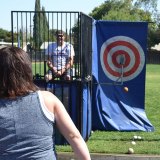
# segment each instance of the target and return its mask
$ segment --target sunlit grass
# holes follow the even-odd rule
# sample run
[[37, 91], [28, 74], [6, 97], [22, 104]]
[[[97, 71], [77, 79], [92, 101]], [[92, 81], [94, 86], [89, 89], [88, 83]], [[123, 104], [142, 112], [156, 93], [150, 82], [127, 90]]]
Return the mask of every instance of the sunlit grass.
[[[38, 74], [42, 76], [44, 76], [44, 71], [45, 73], [44, 68], [44, 64], [45, 66], [44, 62], [32, 62], [32, 73], [33, 75]], [[46, 71], [48, 69], [47, 65], [46, 67]]]
[[[91, 153], [106, 153], [125, 154], [128, 150], [129, 146], [133, 148], [136, 154], [147, 154], [160, 155], [160, 102], [160, 65], [147, 65], [146, 70], [146, 83], [145, 102], [145, 106], [146, 114], [148, 118], [153, 125], [156, 131], [152, 132], [122, 132], [116, 131], [112, 132], [108, 131], [96, 131], [92, 133], [88, 141], [87, 140], [87, 144]], [[71, 151], [71, 150], [70, 146], [56, 146], [57, 150], [57, 151], [66, 152]], [[136, 141], [136, 145], [132, 145], [131, 142], [133, 139], [134, 134], [135, 135], [141, 136], [142, 139]]]

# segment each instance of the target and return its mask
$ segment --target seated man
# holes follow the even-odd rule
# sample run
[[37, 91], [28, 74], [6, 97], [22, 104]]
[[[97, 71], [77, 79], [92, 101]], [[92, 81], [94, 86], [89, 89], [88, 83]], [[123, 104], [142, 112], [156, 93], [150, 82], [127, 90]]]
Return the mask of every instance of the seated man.
[[46, 52], [49, 56], [49, 61], [48, 59], [47, 64], [49, 68], [49, 70], [53, 73], [51, 74], [47, 73], [45, 76], [46, 81], [48, 81], [50, 80], [58, 77], [63, 80], [70, 80], [71, 78], [71, 68], [73, 64], [74, 50], [72, 45], [64, 41], [65, 37], [65, 33], [61, 30], [56, 32], [57, 40], [57, 42], [53, 42], [53, 43], [49, 45], [46, 51]]

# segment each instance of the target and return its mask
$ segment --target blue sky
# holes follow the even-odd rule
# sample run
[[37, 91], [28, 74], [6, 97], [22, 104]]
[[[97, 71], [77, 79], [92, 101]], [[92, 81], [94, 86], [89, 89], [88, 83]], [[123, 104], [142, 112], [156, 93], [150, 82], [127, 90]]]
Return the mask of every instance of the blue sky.
[[[86, 14], [90, 13], [95, 7], [100, 5], [106, 0], [40, 0], [41, 4], [41, 6], [44, 6], [46, 11], [77, 11], [82, 12]], [[8, 0], [4, 0], [1, 2], [0, 9], [0, 28], [6, 29], [7, 30], [11, 30], [11, 11], [34, 11], [35, 5], [35, 0], [14, 0], [6, 1]]]
[[[101, 5], [105, 0], [41, 0], [41, 6], [44, 6], [46, 11], [77, 11], [82, 12], [86, 14], [88, 14], [97, 6]], [[7, 30], [11, 30], [11, 11], [34, 11], [35, 4], [35, 0], [9, 0], [11, 1], [3, 0], [4, 1], [0, 0], [2, 1], [0, 7], [0, 28], [6, 29]], [[158, 0], [158, 8], [160, 8], [160, 0]]]

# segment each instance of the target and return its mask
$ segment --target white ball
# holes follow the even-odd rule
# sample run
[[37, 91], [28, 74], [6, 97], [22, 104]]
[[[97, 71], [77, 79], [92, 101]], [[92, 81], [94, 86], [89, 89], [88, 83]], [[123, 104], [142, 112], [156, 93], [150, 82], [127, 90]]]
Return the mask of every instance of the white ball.
[[128, 151], [129, 154], [133, 154], [134, 152], [133, 148], [129, 148]]
[[137, 136], [137, 139], [140, 140], [142, 139], [141, 136]]
[[131, 145], [136, 145], [136, 142], [134, 141], [130, 142], [133, 144]]
[[136, 140], [137, 138], [138, 140], [138, 135], [137, 137], [136, 135], [132, 138]]

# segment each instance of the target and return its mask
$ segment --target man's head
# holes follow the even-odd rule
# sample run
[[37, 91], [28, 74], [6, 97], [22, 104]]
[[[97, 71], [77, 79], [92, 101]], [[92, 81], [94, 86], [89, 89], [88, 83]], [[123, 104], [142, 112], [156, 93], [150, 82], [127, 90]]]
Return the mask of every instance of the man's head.
[[65, 32], [61, 30], [57, 30], [56, 34], [57, 38], [57, 41], [59, 45], [63, 45], [63, 44], [65, 37]]
[[59, 35], [65, 35], [65, 32], [62, 30], [57, 30], [56, 33], [57, 37]]

